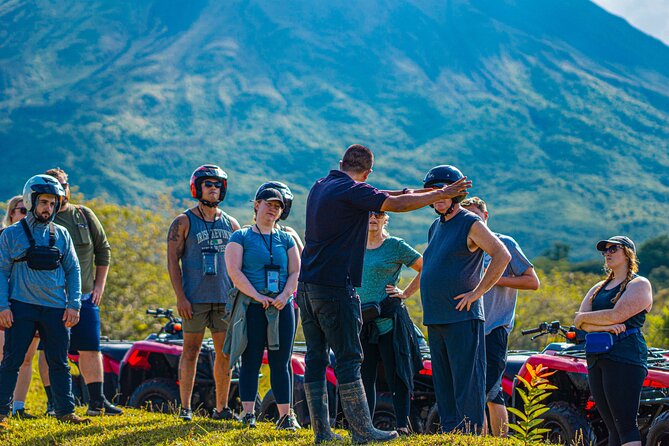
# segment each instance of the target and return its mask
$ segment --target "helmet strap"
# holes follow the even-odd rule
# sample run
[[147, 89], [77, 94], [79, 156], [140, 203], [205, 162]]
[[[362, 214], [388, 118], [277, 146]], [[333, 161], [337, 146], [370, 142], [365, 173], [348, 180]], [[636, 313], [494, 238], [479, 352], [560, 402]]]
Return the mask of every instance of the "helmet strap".
[[435, 211], [440, 217], [440, 222], [443, 223], [446, 221], [446, 217], [452, 213], [456, 203], [453, 200], [451, 204], [451, 205], [445, 213], [441, 213], [436, 210], [436, 208], [435, 207]]
[[199, 199], [200, 203], [207, 207], [214, 208], [218, 207], [221, 201], [219, 200], [212, 202], [203, 199]]

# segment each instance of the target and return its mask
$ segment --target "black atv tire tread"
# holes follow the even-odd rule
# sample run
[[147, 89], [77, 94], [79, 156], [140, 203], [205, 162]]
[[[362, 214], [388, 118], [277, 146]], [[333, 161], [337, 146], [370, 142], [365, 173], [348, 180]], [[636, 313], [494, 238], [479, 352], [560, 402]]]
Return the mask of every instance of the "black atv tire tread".
[[646, 446], [665, 446], [669, 445], [669, 411], [665, 411], [654, 419], [648, 432], [645, 442]]
[[146, 405], [146, 397], [152, 393], [161, 395], [169, 403], [169, 408], [164, 408], [163, 413], [169, 413], [177, 411], [180, 403], [180, 397], [179, 388], [174, 381], [163, 378], [156, 378], [145, 381], [136, 388], [131, 395], [128, 404], [129, 407], [144, 408]]
[[[547, 404], [551, 409], [539, 417], [545, 420], [540, 427], [546, 427], [546, 422], [551, 421], [559, 424], [567, 429], [567, 438], [563, 444], [569, 445], [576, 444], [588, 446], [589, 445], [594, 445], [597, 443], [595, 434], [593, 429], [589, 422], [579, 412], [575, 407], [568, 403], [564, 402], [555, 402]], [[582, 432], [577, 435], [579, 430]]]
[[275, 398], [271, 388], [270, 388], [260, 403], [255, 406], [259, 409], [256, 409], [258, 421], [267, 421], [278, 422], [278, 410]]

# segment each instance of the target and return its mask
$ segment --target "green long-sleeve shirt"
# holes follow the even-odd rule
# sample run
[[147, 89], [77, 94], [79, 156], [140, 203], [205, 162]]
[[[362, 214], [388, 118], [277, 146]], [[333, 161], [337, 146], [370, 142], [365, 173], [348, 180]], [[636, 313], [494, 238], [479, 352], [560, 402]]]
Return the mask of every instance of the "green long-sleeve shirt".
[[58, 213], [54, 222], [65, 227], [72, 238], [81, 269], [81, 289], [83, 294], [91, 293], [94, 287], [95, 270], [96, 266], [110, 266], [111, 250], [104, 229], [93, 211], [84, 206], [68, 204], [64, 210]]

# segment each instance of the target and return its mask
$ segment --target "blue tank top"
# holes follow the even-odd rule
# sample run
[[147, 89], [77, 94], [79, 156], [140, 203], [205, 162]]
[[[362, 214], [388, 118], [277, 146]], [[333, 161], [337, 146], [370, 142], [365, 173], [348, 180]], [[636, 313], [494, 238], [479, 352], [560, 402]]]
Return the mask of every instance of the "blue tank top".
[[[220, 216], [213, 222], [206, 222], [198, 215], [194, 213], [189, 209], [183, 213], [189, 218], [189, 230], [185, 244], [184, 253], [181, 259], [182, 275], [182, 285], [187, 299], [192, 303], [226, 303], [228, 299], [228, 293], [232, 286], [226, 270], [224, 258], [225, 249], [233, 231], [231, 222], [228, 215], [221, 211]], [[217, 270], [217, 275], [203, 275], [203, 268], [202, 249], [214, 248], [217, 252], [216, 260]]]
[[[609, 352], [601, 354], [591, 354], [587, 355], [588, 367], [593, 367], [597, 360], [603, 358], [623, 363], [642, 366], [647, 368], [647, 356], [648, 352], [643, 333], [639, 332], [616, 341]], [[592, 305], [592, 311], [596, 311], [612, 309], [615, 305], [611, 301], [619, 292], [621, 285], [620, 284], [609, 290], [604, 289], [606, 285], [600, 290], [593, 300]], [[627, 329], [643, 327], [646, 316], [646, 311], [644, 310], [629, 318], [624, 323]]]
[[475, 301], [471, 306], [469, 311], [459, 311], [455, 308], [458, 302], [453, 298], [463, 293], [471, 291], [479, 284], [483, 271], [483, 258], [484, 252], [480, 248], [473, 252], [468, 249], [467, 241], [469, 232], [473, 224], [481, 219], [478, 216], [462, 208], [452, 219], [446, 221], [436, 220], [430, 228], [428, 235], [428, 245], [424, 253], [423, 266], [420, 285], [421, 297], [423, 308], [423, 325], [448, 324], [475, 319], [484, 320], [484, 313], [482, 299]]

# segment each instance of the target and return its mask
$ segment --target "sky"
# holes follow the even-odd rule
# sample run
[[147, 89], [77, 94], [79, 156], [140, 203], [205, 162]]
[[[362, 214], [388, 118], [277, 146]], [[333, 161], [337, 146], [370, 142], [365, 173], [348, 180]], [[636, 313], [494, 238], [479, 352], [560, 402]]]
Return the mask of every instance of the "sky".
[[625, 19], [632, 25], [648, 34], [661, 40], [669, 46], [669, 0], [594, 0], [592, 1], [608, 11]]

